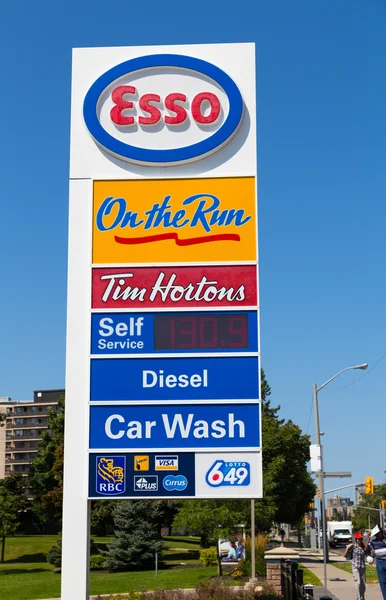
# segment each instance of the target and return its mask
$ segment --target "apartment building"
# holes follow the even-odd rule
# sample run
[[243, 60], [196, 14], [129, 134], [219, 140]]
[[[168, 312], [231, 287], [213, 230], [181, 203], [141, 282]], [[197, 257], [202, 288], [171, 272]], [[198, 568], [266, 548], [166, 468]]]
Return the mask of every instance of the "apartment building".
[[6, 406], [12, 400], [8, 397], [0, 397], [0, 479], [4, 478], [5, 474], [5, 457], [6, 435]]
[[[1, 404], [0, 410], [5, 411], [6, 417], [5, 427], [4, 454], [1, 450], [1, 437], [0, 441], [0, 464], [2, 461], [1, 457], [4, 456], [4, 477], [14, 473], [19, 473], [27, 477], [31, 461], [36, 457], [40, 440], [43, 432], [48, 430], [48, 411], [53, 409], [58, 410], [58, 398], [65, 393], [63, 389], [55, 390], [34, 391], [34, 397], [33, 402], [23, 401], [11, 401]], [[0, 477], [2, 476], [0, 466]]]
[[327, 502], [326, 515], [328, 520], [333, 520], [337, 515], [341, 515], [343, 520], [350, 520], [353, 515], [354, 507], [354, 502], [350, 498], [346, 497], [341, 497], [338, 495], [334, 495], [333, 497], [328, 499]]

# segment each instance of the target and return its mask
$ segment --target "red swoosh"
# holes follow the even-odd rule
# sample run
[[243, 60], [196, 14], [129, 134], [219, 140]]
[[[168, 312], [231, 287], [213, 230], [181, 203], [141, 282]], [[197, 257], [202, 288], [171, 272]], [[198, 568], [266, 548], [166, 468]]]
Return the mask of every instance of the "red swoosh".
[[166, 233], [150, 236], [146, 236], [135, 238], [128, 238], [115, 236], [115, 241], [120, 244], [132, 245], [168, 240], [175, 240], [177, 246], [187, 246], [217, 241], [234, 241], [239, 242], [241, 237], [237, 234], [219, 234], [207, 236], [193, 238], [181, 240], [176, 233]]

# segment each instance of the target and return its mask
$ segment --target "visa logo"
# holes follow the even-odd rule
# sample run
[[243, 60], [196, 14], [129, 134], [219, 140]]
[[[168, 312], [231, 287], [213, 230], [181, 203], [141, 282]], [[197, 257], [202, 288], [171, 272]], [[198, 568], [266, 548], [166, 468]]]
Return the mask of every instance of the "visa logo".
[[155, 470], [160, 471], [174, 471], [178, 470], [178, 456], [176, 455], [172, 456], [168, 455], [155, 455]]

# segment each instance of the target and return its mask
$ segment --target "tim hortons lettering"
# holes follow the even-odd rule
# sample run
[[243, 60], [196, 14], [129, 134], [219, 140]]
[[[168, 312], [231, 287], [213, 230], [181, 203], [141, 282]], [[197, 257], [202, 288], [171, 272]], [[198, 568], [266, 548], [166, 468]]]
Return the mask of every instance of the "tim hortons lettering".
[[93, 268], [93, 308], [125, 308], [152, 307], [156, 308], [198, 306], [206, 307], [211, 306], [257, 306], [256, 271], [255, 265], [238, 266], [155, 268]]

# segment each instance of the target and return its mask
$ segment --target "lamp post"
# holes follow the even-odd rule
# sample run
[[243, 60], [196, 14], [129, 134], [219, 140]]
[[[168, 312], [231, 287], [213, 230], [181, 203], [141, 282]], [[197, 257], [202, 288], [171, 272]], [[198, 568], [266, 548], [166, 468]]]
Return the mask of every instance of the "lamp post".
[[325, 502], [324, 491], [324, 477], [323, 454], [323, 449], [321, 445], [321, 439], [319, 420], [318, 393], [332, 381], [344, 372], [348, 370], [352, 370], [356, 369], [367, 370], [368, 365], [365, 363], [359, 365], [347, 367], [341, 370], [319, 387], [314, 383], [314, 405], [316, 429], [316, 442], [320, 447], [320, 470], [318, 474], [320, 492], [320, 512], [322, 532], [323, 552], [323, 565], [324, 587], [327, 591], [327, 547], [326, 524]]

